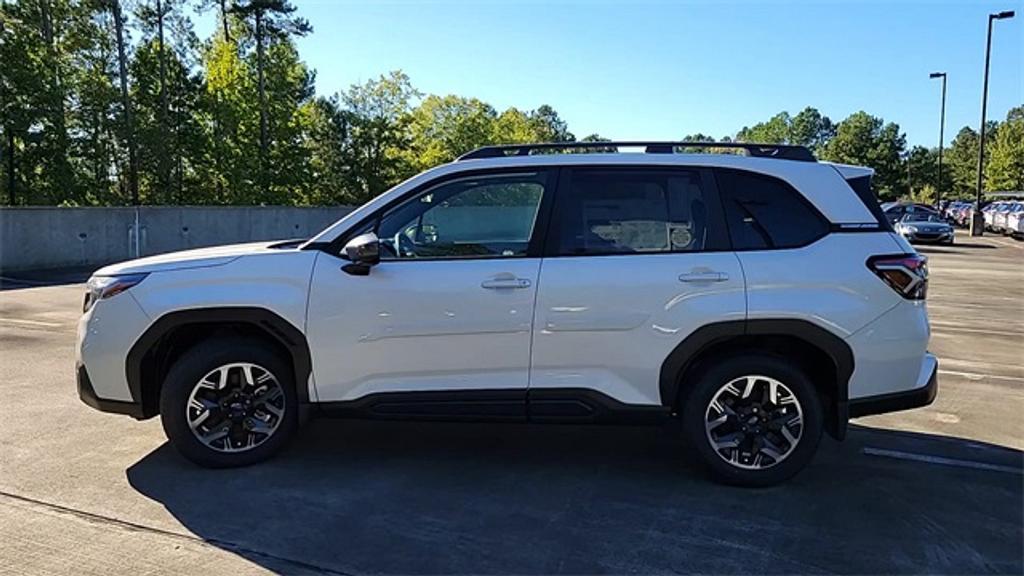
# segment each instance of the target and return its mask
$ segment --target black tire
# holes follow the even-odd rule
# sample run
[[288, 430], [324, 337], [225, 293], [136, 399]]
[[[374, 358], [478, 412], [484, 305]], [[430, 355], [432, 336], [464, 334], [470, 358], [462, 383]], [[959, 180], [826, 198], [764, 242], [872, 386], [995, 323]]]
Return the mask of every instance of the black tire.
[[[713, 478], [722, 483], [750, 487], [762, 487], [778, 484], [790, 478], [806, 467], [816, 452], [823, 431], [824, 411], [818, 394], [807, 375], [790, 361], [778, 356], [760, 353], [728, 357], [709, 362], [695, 376], [692, 387], [685, 396], [681, 410], [683, 428], [687, 439]], [[726, 461], [713, 447], [706, 426], [706, 413], [716, 394], [723, 386], [740, 378], [751, 375], [766, 376], [784, 384], [798, 400], [803, 414], [803, 430], [792, 451], [783, 459], [763, 469], [745, 469]]]
[[[242, 337], [218, 337], [198, 344], [183, 354], [171, 367], [164, 380], [160, 396], [160, 415], [165, 434], [176, 450], [187, 459], [203, 467], [218, 468], [245, 466], [268, 459], [282, 449], [289, 441], [298, 427], [298, 403], [291, 366], [273, 347], [257, 339]], [[186, 413], [189, 398], [198, 382], [216, 368], [233, 363], [252, 363], [269, 372], [276, 378], [284, 395], [284, 409], [276, 430], [258, 445], [240, 452], [222, 452], [201, 442], [191, 430]]]

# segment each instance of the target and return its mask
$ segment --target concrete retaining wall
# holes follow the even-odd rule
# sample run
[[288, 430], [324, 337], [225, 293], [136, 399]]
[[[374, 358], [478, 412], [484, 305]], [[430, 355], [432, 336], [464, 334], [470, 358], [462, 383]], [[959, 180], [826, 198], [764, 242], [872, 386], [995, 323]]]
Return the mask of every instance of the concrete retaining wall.
[[[115, 208], [76, 208], [29, 207], [0, 209], [0, 272], [100, 266], [134, 257], [136, 209], [131, 207]], [[140, 251], [142, 256], [192, 248], [243, 242], [310, 237], [351, 211], [352, 207], [186, 207], [142, 207], [138, 209]]]

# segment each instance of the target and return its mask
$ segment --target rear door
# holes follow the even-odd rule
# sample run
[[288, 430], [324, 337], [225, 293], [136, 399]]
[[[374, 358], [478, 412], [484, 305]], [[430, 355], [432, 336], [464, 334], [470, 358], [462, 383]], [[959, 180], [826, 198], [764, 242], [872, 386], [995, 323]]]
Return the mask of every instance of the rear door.
[[727, 232], [711, 175], [704, 169], [661, 167], [583, 167], [563, 169], [541, 269], [534, 323], [530, 382], [531, 414], [535, 414], [534, 393], [571, 396], [582, 391], [596, 391], [606, 398], [632, 405], [660, 405], [659, 376], [663, 361], [684, 338], [706, 323], [745, 319], [744, 277], [737, 258], [729, 249]]

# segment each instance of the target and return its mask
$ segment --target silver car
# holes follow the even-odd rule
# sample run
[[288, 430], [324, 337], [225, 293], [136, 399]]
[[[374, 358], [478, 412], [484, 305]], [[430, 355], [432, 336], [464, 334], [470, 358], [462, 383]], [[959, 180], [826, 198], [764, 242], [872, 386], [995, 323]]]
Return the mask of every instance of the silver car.
[[896, 224], [894, 229], [910, 242], [923, 242], [953, 244], [954, 240], [954, 229], [942, 217], [934, 213], [920, 212], [914, 212], [905, 214]]

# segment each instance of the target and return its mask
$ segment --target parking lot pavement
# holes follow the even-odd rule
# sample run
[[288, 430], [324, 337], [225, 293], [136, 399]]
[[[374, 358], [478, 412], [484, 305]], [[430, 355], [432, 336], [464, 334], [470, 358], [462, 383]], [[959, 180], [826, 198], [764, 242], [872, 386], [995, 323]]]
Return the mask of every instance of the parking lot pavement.
[[709, 483], [686, 454], [671, 426], [643, 428], [317, 421], [306, 427], [288, 453], [268, 463], [240, 470], [208, 471], [186, 464], [166, 445], [158, 420], [142, 422], [92, 411], [78, 401], [73, 383], [74, 331], [81, 299], [81, 285], [14, 288], [0, 294], [0, 573], [166, 574], [221, 573], [659, 573], [693, 571], [724, 573], [1021, 573], [1024, 569], [1024, 379], [1024, 242], [958, 237], [959, 246], [921, 249], [931, 258], [932, 349], [940, 358], [940, 393], [934, 405], [921, 410], [860, 419], [844, 444], [825, 439], [812, 466], [788, 484], [765, 490], [732, 489]]

